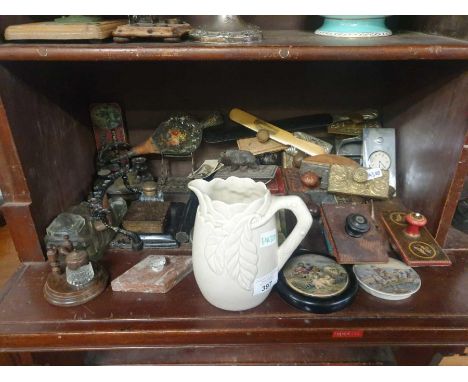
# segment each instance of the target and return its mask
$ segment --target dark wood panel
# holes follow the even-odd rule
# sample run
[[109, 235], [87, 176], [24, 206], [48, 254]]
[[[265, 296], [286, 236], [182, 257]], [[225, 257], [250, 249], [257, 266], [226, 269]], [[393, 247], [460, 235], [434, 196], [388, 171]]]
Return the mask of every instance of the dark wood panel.
[[407, 17], [400, 17], [398, 27], [401, 29], [416, 30], [431, 34], [443, 35], [463, 39], [468, 39], [468, 17], [465, 15], [456, 15], [434, 16], [425, 15], [427, 16]]
[[14, 141], [31, 197], [31, 212], [37, 232], [36, 237], [42, 238], [46, 227], [57, 214], [85, 197], [90, 188], [94, 169], [95, 143], [89, 119], [88, 107], [89, 103], [86, 92], [87, 76], [84, 72], [76, 72], [76, 68], [64, 65], [40, 66], [23, 63], [10, 66], [0, 66], [0, 90]]
[[[435, 237], [438, 242], [441, 246], [445, 246], [447, 239], [447, 235], [461, 195], [465, 181], [465, 179], [468, 174], [468, 148], [465, 144], [459, 159], [446, 197], [437, 231]], [[467, 137], [465, 137], [465, 143], [466, 141]]]
[[35, 365], [116, 365], [210, 365], [214, 364], [221, 365], [331, 365], [335, 364], [352, 365], [391, 365], [395, 364], [393, 355], [390, 348], [386, 347], [381, 348], [371, 347], [366, 348], [321, 346], [302, 344], [272, 344], [270, 345], [233, 346], [202, 346], [180, 347], [158, 347], [151, 349], [135, 349], [83, 352], [53, 352], [35, 353], [33, 357]]
[[0, 181], [3, 198], [5, 202], [15, 202], [26, 203], [31, 201], [29, 191], [16, 147], [3, 103], [0, 97]]
[[445, 249], [461, 255], [468, 255], [468, 234], [460, 231], [452, 226], [450, 226], [447, 235], [444, 247]]
[[[398, 195], [409, 209], [418, 210], [427, 216], [429, 229], [434, 236], [440, 224], [447, 224], [447, 222], [440, 223], [442, 215], [451, 216], [454, 212], [453, 206], [445, 204], [451, 183], [456, 171], [468, 126], [466, 122], [466, 111], [468, 107], [468, 99], [464, 95], [468, 90], [468, 77], [466, 73], [466, 64], [462, 63], [453, 66], [447, 63], [440, 63], [429, 66], [408, 64], [406, 70], [398, 70], [395, 62], [393, 70], [388, 70], [383, 85], [388, 91], [384, 109], [384, 126], [396, 128], [397, 142], [397, 179]], [[445, 237], [439, 236], [440, 243], [444, 241]]]
[[468, 41], [414, 32], [397, 33], [393, 36], [361, 39], [334, 39], [324, 36], [315, 35], [312, 31], [284, 30], [264, 31], [264, 38], [262, 42], [245, 45], [205, 45], [197, 42], [167, 43], [133, 43], [125, 44], [115, 43], [93, 44], [19, 44], [7, 43], [0, 45], [0, 60], [17, 61], [31, 60], [40, 61], [159, 61], [202, 60], [259, 60], [263, 61], [328, 60], [449, 60], [466, 60], [468, 56]]

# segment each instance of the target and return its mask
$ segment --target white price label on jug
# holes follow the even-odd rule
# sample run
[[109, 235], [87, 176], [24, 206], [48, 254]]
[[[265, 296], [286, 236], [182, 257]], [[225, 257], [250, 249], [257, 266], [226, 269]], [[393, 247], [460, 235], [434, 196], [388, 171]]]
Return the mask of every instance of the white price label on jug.
[[383, 173], [381, 169], [379, 168], [369, 168], [371, 169], [367, 169], [368, 179], [369, 180], [371, 180], [382, 177], [383, 175]]
[[253, 295], [256, 295], [264, 293], [269, 292], [276, 283], [277, 283], [278, 279], [278, 270], [276, 267], [273, 271], [259, 278], [255, 279], [254, 284], [254, 290]]
[[260, 248], [267, 247], [273, 245], [277, 240], [277, 233], [276, 229], [270, 231], [262, 233], [260, 237]]

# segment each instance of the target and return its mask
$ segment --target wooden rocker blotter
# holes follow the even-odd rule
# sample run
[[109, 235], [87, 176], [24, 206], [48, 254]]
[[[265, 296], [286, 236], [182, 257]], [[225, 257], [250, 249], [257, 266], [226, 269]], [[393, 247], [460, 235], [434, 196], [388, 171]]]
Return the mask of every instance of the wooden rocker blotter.
[[413, 267], [424, 266], [448, 266], [452, 264], [450, 260], [436, 241], [426, 228], [427, 219], [421, 213], [398, 211], [386, 211], [382, 213], [382, 221], [385, 228], [389, 235], [393, 247], [401, 256], [405, 263]]
[[388, 245], [382, 233], [375, 225], [372, 218], [367, 204], [322, 204], [322, 216], [325, 238], [331, 254], [341, 264], [387, 263], [388, 259], [387, 249]]
[[128, 42], [134, 39], [147, 39], [160, 40], [166, 42], [178, 42], [192, 30], [191, 25], [178, 19], [170, 19], [159, 22], [151, 23], [142, 23], [121, 25], [113, 32], [114, 42]]

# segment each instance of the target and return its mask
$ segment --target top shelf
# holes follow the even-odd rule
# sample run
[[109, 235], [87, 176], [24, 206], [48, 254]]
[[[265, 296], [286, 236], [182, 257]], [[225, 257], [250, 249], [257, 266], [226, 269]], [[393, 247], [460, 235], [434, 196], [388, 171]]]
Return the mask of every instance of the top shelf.
[[265, 30], [263, 42], [242, 45], [204, 44], [190, 41], [179, 43], [158, 43], [154, 42], [122, 43], [107, 42], [103, 43], [0, 43], [0, 61], [192, 61], [201, 60], [224, 61], [237, 60], [272, 61], [368, 60], [468, 60], [468, 41], [416, 32], [406, 32], [398, 33], [393, 36], [361, 39], [341, 39], [315, 35], [313, 32], [293, 30]]

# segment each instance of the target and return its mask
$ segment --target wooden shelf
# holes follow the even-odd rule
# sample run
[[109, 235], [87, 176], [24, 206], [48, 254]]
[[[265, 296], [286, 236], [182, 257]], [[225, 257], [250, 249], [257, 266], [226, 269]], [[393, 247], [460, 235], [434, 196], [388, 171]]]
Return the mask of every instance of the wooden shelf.
[[468, 60], [468, 41], [416, 32], [408, 32], [398, 33], [393, 36], [361, 39], [339, 39], [315, 35], [312, 31], [284, 30], [267, 31], [262, 42], [245, 45], [210, 45], [193, 42], [171, 43], [127, 43], [123, 44], [111, 42], [93, 44], [55, 43], [5, 43], [0, 45], [0, 61], [160, 61], [183, 60], [256, 60], [266, 61], [311, 60]]
[[[468, 306], [466, 302], [466, 286], [468, 282], [467, 259], [461, 256], [450, 256], [454, 263], [452, 267], [429, 267], [416, 269], [422, 279], [422, 289], [407, 301], [382, 301], [360, 290], [354, 303], [342, 311], [328, 315], [309, 314], [291, 307], [274, 291], [260, 307], [244, 312], [226, 312], [212, 306], [202, 297], [192, 273], [167, 294], [140, 294], [113, 292], [110, 287], [98, 298], [80, 307], [62, 308], [49, 305], [42, 296], [42, 288], [49, 269], [46, 263], [24, 264], [0, 295], [0, 348], [4, 351], [24, 351], [79, 350], [113, 348], [177, 347], [233, 344], [237, 346], [285, 343], [323, 343], [359, 346], [380, 345], [460, 345], [468, 343]], [[121, 274], [141, 259], [141, 255], [106, 253], [104, 264], [110, 271], [112, 279]]]

